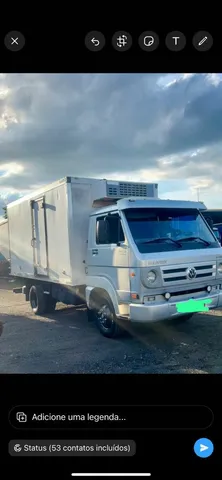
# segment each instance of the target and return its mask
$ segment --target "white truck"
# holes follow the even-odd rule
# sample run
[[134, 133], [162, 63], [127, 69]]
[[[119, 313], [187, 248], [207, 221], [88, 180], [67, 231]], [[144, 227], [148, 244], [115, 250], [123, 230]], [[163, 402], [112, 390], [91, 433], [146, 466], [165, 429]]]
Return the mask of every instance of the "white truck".
[[191, 316], [193, 312], [177, 308], [192, 299], [204, 305], [204, 301], [209, 302], [209, 308], [215, 309], [222, 306], [222, 249], [216, 237], [201, 213], [206, 207], [201, 203], [189, 201], [162, 200], [158, 198], [158, 184], [152, 184], [67, 177], [8, 205], [8, 226], [11, 275], [20, 279], [22, 287], [14, 292], [23, 292], [30, 303], [34, 313], [40, 315], [54, 311], [57, 302], [74, 305], [87, 304], [88, 318], [95, 321], [101, 333], [108, 337], [114, 337], [120, 334], [124, 321], [139, 322], [152, 322], [178, 318], [185, 320]]

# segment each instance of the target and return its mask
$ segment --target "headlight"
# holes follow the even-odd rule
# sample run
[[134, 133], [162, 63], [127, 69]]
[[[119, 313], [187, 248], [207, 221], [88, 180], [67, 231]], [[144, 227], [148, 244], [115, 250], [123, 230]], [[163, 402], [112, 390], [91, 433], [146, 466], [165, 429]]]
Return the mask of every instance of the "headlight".
[[[147, 275], [147, 281], [150, 283], [154, 283], [157, 277], [156, 273], [154, 272], [156, 271], [149, 271]], [[221, 265], [221, 274], [222, 272], [222, 263]]]
[[222, 274], [222, 263], [219, 263], [217, 269], [218, 273], [221, 274]]

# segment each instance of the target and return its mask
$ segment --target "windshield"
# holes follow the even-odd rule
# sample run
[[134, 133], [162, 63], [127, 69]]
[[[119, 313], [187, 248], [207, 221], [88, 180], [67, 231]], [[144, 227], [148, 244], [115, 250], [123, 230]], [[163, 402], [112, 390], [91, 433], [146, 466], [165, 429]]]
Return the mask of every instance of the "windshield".
[[137, 208], [124, 210], [125, 214], [131, 233], [139, 251], [143, 253], [179, 250], [185, 250], [205, 248], [219, 248], [219, 244], [214, 237], [208, 225], [207, 226], [198, 210], [194, 209], [172, 209], [142, 208], [138, 209]]

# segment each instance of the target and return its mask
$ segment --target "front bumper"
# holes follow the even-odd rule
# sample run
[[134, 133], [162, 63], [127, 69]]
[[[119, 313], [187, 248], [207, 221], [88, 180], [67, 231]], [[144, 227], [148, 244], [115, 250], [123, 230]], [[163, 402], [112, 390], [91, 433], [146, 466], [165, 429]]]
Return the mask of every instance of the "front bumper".
[[[133, 322], [151, 323], [164, 320], [173, 319], [186, 314], [187, 313], [178, 313], [176, 305], [181, 303], [185, 303], [184, 301], [182, 302], [169, 302], [158, 304], [152, 304], [152, 305], [148, 303], [144, 304], [129, 304], [130, 309], [129, 314], [129, 320]], [[212, 300], [212, 303], [205, 305], [210, 309], [214, 309], [222, 307], [222, 291], [215, 294], [196, 299], [200, 301], [206, 299]], [[198, 313], [197, 311], [193, 313]]]

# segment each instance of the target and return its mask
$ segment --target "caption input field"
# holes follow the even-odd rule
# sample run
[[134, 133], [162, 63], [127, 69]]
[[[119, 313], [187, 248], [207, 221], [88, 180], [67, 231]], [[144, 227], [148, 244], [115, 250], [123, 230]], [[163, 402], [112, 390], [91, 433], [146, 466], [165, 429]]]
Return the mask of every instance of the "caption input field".
[[44, 430], [64, 430], [68, 429], [91, 430], [115, 430], [179, 429], [206, 429], [213, 423], [213, 413], [207, 406], [201, 405], [136, 405], [132, 406], [128, 405], [110, 406], [99, 405], [85, 406], [81, 405], [71, 406], [24, 406], [13, 407], [9, 415], [9, 420], [12, 426], [17, 429]]

